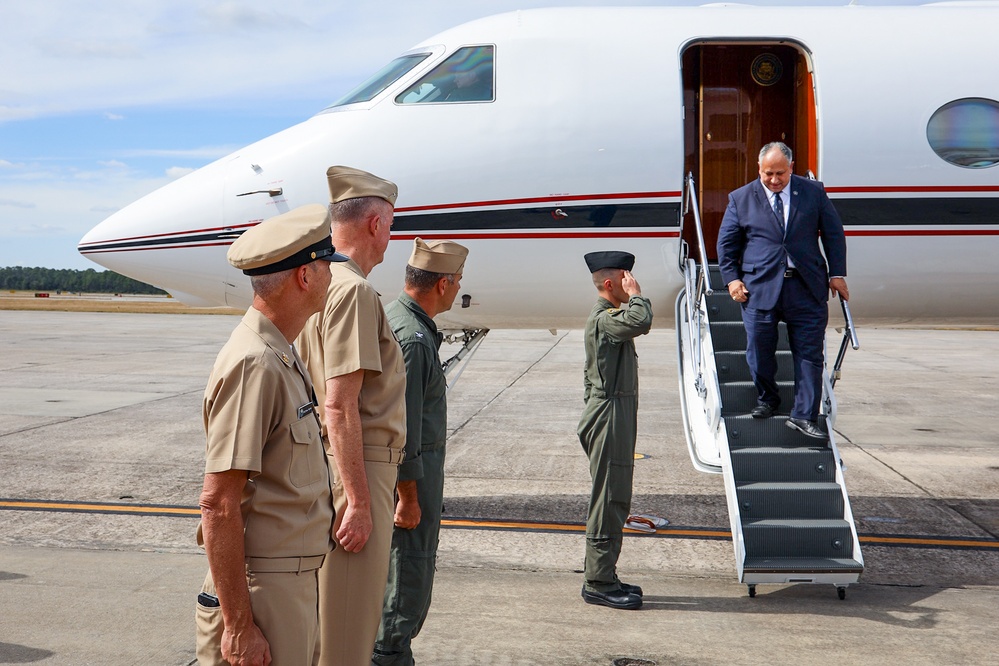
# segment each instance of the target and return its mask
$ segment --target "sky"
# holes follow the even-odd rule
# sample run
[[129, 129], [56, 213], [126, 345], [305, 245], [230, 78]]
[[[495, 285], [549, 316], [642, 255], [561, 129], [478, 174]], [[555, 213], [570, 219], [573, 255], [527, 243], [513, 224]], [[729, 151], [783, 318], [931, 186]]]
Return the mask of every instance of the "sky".
[[[76, 252], [77, 242], [91, 228], [117, 210], [165, 184], [238, 149], [310, 117], [352, 89], [401, 52], [439, 32], [469, 20], [516, 9], [553, 6], [700, 5], [704, 0], [617, 1], [545, 0], [377, 0], [366, 2], [334, 0], [99, 0], [44, 0], [36, 2], [5, 2], [0, 29], [0, 255], [0, 265], [79, 269], [100, 268]], [[817, 1], [751, 0], [742, 4], [849, 4], [846, 0]], [[919, 4], [918, 0], [865, 0], [857, 4], [877, 5]]]

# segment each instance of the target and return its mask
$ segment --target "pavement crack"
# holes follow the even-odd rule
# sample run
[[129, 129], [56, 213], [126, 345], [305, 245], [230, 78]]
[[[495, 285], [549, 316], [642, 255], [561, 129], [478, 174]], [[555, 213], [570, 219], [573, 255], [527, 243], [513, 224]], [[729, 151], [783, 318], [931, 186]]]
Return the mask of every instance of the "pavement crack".
[[544, 353], [529, 365], [505, 386], [501, 389], [472, 414], [465, 419], [460, 425], [456, 427], [448, 438], [451, 439], [473, 420], [477, 417], [507, 391], [514, 386], [534, 368], [546, 358], [566, 337], [570, 332], [565, 330]]

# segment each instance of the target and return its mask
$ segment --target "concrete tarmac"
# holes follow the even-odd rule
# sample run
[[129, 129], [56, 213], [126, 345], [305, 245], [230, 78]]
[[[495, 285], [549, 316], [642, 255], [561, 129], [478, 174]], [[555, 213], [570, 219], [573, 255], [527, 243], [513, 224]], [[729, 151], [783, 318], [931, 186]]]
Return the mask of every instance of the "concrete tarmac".
[[[681, 430], [673, 330], [658, 330], [638, 340], [642, 384], [633, 511], [667, 516], [672, 524], [655, 535], [627, 535], [619, 568], [623, 578], [646, 589], [644, 609], [632, 612], [585, 605], [580, 598], [583, 533], [590, 478], [574, 431], [582, 404], [582, 332], [492, 331], [451, 393], [445, 513], [433, 607], [414, 648], [418, 663], [450, 665], [828, 664], [987, 664], [999, 650], [999, 450], [999, 331], [867, 328], [860, 324], [861, 351], [849, 351], [837, 392], [840, 412], [836, 430], [867, 569], [842, 602], [831, 585], [761, 585], [752, 600], [737, 579], [721, 477], [693, 470]], [[203, 470], [202, 393], [214, 357], [239, 319], [222, 315], [108, 314], [0, 311], [0, 569], [0, 664], [191, 664], [194, 659], [194, 601], [208, 564], [193, 542]]]

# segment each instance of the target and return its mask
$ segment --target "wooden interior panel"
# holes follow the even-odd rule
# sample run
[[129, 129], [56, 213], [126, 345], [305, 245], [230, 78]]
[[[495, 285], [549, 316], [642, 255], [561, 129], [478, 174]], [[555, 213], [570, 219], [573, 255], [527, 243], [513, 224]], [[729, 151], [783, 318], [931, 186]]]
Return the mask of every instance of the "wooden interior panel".
[[[757, 153], [765, 143], [781, 139], [795, 151], [795, 171], [803, 175], [811, 168], [815, 172], [816, 141], [814, 100], [811, 78], [804, 55], [793, 46], [782, 44], [705, 44], [689, 46], [682, 57], [685, 113], [685, 173], [692, 172], [696, 180], [706, 247], [710, 260], [716, 259], [715, 244], [729, 192], [758, 177]], [[688, 214], [683, 233], [695, 257], [697, 244], [692, 215]]]

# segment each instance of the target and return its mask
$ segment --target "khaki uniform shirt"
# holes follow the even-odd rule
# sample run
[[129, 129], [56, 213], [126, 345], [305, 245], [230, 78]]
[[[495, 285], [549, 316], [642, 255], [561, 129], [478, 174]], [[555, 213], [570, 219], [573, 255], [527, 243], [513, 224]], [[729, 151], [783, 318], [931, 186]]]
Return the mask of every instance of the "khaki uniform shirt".
[[[371, 449], [391, 449], [397, 453], [390, 460], [400, 461], [405, 443], [406, 414], [405, 409], [406, 371], [401, 350], [387, 319], [378, 294], [365, 278], [356, 263], [352, 261], [331, 263], [332, 278], [325, 310], [310, 318], [298, 339], [298, 346], [315, 383], [320, 406], [325, 406], [325, 380], [364, 369], [364, 375], [359, 400], [359, 408], [365, 459], [389, 462], [384, 451], [379, 452]], [[321, 408], [324, 432], [331, 426], [325, 422], [325, 409]]]
[[[332, 549], [331, 530], [334, 517], [329, 475], [319, 424], [312, 401], [312, 384], [302, 361], [274, 324], [255, 308], [249, 309], [216, 359], [204, 394], [203, 415], [206, 438], [206, 474], [243, 469], [250, 473], [241, 499], [246, 557], [274, 558], [324, 555]], [[200, 525], [197, 536], [202, 544]]]

